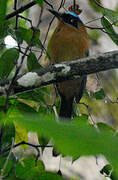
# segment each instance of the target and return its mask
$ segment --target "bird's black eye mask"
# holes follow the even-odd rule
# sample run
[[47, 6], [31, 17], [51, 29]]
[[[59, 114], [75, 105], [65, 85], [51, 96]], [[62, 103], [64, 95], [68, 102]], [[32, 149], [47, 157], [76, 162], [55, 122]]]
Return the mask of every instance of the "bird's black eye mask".
[[78, 22], [82, 23], [83, 25], [83, 23], [77, 14], [73, 12], [69, 11], [68, 12], [61, 14], [61, 19], [63, 22], [73, 26], [77, 28], [80, 28], [78, 26]]
[[61, 12], [56, 11], [53, 9], [48, 9], [54, 16], [64, 23], [75, 27], [78, 29], [79, 28], [78, 23], [79, 21], [82, 25], [83, 23], [80, 18], [75, 12], [70, 11], [63, 13], [59, 13]]
[[60, 16], [64, 19], [76, 19], [74, 20], [78, 21], [83, 24], [82, 20], [80, 18], [75, 12], [69, 11], [64, 13]]
[[61, 16], [61, 20], [64, 22], [77, 28], [80, 28], [78, 26], [78, 22], [79, 22], [83, 24], [83, 22], [82, 21], [76, 13], [69, 11], [67, 12], [62, 14]]

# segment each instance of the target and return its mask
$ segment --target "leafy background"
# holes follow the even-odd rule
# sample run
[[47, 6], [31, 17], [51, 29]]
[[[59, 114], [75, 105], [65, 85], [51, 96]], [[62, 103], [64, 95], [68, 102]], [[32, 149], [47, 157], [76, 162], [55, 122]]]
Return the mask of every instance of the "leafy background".
[[[109, 161], [110, 165], [105, 166], [106, 160], [98, 173], [101, 179], [105, 179], [105, 174], [112, 179], [117, 179], [118, 175], [118, 151], [117, 132], [116, 133], [117, 124], [117, 71], [115, 70], [109, 72], [97, 74], [89, 77], [87, 88], [79, 106], [75, 105], [74, 118], [71, 123], [60, 123], [55, 120], [53, 104], [55, 100], [53, 86], [47, 87], [29, 92], [10, 97], [8, 104], [5, 97], [0, 97], [0, 120], [1, 124], [0, 139], [0, 163], [0, 167], [1, 171], [0, 175], [6, 179], [66, 179], [70, 174], [64, 171], [64, 163], [70, 162], [71, 167], [68, 166], [68, 170], [77, 162], [78, 158], [81, 159], [81, 156], [87, 156], [94, 155], [95, 165], [97, 166], [97, 156], [102, 154]], [[10, 0], [6, 1], [0, 0], [0, 49], [0, 79], [3, 80], [9, 77], [12, 78], [15, 73], [15, 65], [19, 57], [23, 56], [23, 48], [31, 46], [30, 50], [24, 61], [25, 66], [27, 61], [27, 69], [22, 69], [20, 73], [24, 72], [33, 71], [48, 63], [47, 57], [45, 52], [40, 61], [39, 65], [38, 60], [39, 54], [43, 48], [42, 45], [46, 31], [45, 29], [51, 18], [46, 9], [47, 5], [44, 5], [44, 14], [42, 18], [42, 22], [39, 26], [39, 29], [34, 26], [38, 23], [32, 19], [36, 19], [36, 13], [41, 11], [41, 7], [43, 6], [43, 0], [36, 0], [39, 6], [26, 10], [21, 14], [25, 17], [31, 17], [33, 28], [31, 22], [21, 18], [18, 19], [18, 26], [16, 29], [16, 18], [5, 21], [6, 14], [7, 14], [13, 11], [14, 2]], [[115, 11], [110, 10], [111, 6], [110, 2], [104, 3], [105, 9], [99, 8], [91, 1], [85, 1], [83, 4], [80, 0], [80, 5], [86, 8], [83, 14], [83, 18], [86, 23], [88, 21], [88, 17], [92, 18], [104, 16], [96, 22], [92, 22], [92, 25], [97, 26], [103, 26], [107, 33], [107, 35], [100, 31], [94, 30], [88, 30], [91, 46], [90, 50], [91, 54], [117, 49], [118, 42], [117, 37], [118, 6], [117, 2], [114, 7]], [[48, 144], [54, 145], [54, 150], [51, 146], [54, 155], [60, 153], [62, 157], [54, 157], [58, 158], [58, 168], [51, 169], [51, 165], [46, 169], [49, 159], [49, 149], [47, 161], [45, 161], [44, 155], [46, 151], [44, 147]], [[22, 48], [20, 49], [14, 47], [12, 48], [7, 48], [4, 43], [4, 38], [9, 35], [13, 37]], [[96, 176], [84, 175], [87, 171], [82, 166], [83, 171], [82, 175], [77, 171], [71, 174], [71, 179], [78, 179], [84, 177], [88, 180], [93, 178]], [[37, 133], [36, 138], [38, 139], [41, 146], [40, 155], [38, 148], [39, 144], [35, 144], [36, 140], [35, 138], [32, 143], [29, 139], [29, 132]], [[56, 102], [57, 112], [59, 111], [60, 102], [58, 97]], [[59, 1], [54, 1], [52, 4], [57, 9]], [[16, 148], [12, 154], [11, 150], [13, 149], [15, 142], [19, 149]], [[73, 2], [67, 1], [64, 7], [67, 7]], [[26, 4], [26, 1], [19, 1], [19, 8], [22, 3]], [[50, 31], [51, 33], [55, 25], [55, 20]], [[71, 161], [66, 161], [68, 156], [71, 157]], [[102, 40], [104, 35], [108, 42]], [[32, 37], [35, 32], [35, 36], [32, 42]], [[62, 164], [61, 162], [65, 157], [65, 160]], [[6, 108], [6, 104], [8, 105], [7, 110]], [[33, 151], [30, 150], [32, 146]], [[85, 166], [88, 163], [84, 163]], [[49, 172], [49, 168], [52, 172]], [[115, 26], [111, 25], [114, 23]], [[55, 158], [51, 156], [52, 159]]]

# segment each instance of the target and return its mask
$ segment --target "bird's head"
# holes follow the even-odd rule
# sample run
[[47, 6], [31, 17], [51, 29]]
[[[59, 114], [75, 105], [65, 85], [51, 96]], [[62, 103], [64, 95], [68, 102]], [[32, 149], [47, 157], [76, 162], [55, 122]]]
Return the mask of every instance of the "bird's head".
[[52, 9], [49, 9], [50, 12], [54, 15], [55, 15], [56, 19], [57, 18], [64, 23], [75, 27], [78, 28], [78, 24], [81, 23], [79, 24], [83, 24], [82, 19], [81, 21], [80, 17], [77, 15], [78, 14], [73, 11], [69, 11], [62, 13], [59, 12]]

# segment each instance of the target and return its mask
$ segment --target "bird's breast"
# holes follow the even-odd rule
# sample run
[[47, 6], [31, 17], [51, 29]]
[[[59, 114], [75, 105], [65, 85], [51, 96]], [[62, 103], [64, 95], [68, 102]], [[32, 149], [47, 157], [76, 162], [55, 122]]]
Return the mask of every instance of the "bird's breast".
[[80, 27], [80, 29], [79, 30], [74, 27], [62, 26], [64, 27], [57, 27], [54, 32], [50, 41], [49, 48], [51, 59], [53, 63], [60, 63], [62, 61], [67, 61], [74, 60], [80, 58], [85, 57], [85, 55], [88, 50], [89, 43], [88, 42], [88, 36], [86, 30], [84, 26]]

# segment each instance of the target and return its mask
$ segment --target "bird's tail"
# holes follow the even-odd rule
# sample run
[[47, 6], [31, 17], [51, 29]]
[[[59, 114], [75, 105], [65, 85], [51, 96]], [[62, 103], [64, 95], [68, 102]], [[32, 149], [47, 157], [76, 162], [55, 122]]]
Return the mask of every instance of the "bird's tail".
[[72, 119], [71, 118], [73, 111], [73, 103], [74, 97], [69, 99], [65, 99], [64, 97], [62, 98], [61, 96], [61, 101], [60, 114], [59, 113], [60, 118], [68, 119]]

